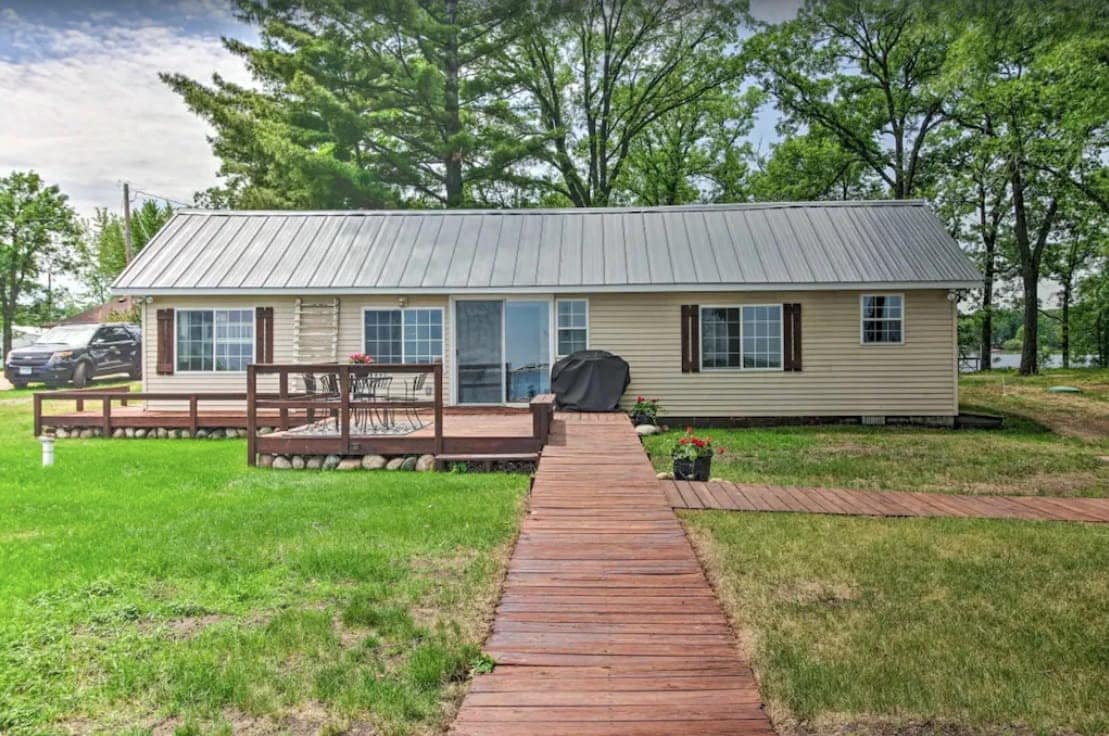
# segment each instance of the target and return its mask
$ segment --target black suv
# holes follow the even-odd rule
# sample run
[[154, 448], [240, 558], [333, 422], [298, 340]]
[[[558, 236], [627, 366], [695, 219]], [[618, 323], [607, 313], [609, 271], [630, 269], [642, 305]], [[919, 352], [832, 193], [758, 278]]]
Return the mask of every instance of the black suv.
[[132, 379], [141, 377], [141, 333], [137, 326], [126, 324], [79, 324], [55, 326], [37, 339], [31, 346], [12, 350], [6, 358], [4, 376], [17, 388], [24, 388], [29, 382], [43, 382], [49, 386], [72, 382], [75, 387], [82, 388], [94, 377], [116, 374], [128, 374]]

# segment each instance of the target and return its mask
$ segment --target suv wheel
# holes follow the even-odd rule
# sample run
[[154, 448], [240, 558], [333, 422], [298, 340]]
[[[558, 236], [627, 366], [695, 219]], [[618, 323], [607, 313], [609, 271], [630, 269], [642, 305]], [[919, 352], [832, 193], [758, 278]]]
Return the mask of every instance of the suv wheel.
[[91, 376], [91, 372], [87, 363], [81, 362], [76, 367], [73, 374], [72, 381], [75, 388], [84, 388], [87, 384]]
[[12, 385], [14, 389], [19, 389], [19, 390], [27, 388], [28, 383], [23, 381], [11, 381]]

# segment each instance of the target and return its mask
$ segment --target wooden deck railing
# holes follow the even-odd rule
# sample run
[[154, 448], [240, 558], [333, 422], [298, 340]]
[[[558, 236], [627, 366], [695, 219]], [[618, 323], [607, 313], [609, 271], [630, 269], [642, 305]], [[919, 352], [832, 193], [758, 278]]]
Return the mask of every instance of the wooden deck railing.
[[[132, 392], [128, 386], [63, 390], [36, 392], [33, 396], [34, 412], [34, 431], [36, 436], [40, 435], [44, 426], [58, 424], [99, 428], [106, 437], [117, 427], [139, 427], [154, 426], [187, 429], [194, 434], [205, 425], [199, 410], [201, 403], [242, 402], [247, 398], [244, 392]], [[115, 403], [121, 406], [148, 401], [158, 401], [188, 403], [188, 412], [152, 415], [148, 418], [132, 415], [121, 417], [113, 415], [112, 407]], [[79, 414], [86, 411], [86, 402], [100, 402], [101, 412], [94, 420], [87, 415], [80, 417], [71, 414], [53, 415], [44, 413], [43, 403], [56, 401], [73, 402], [75, 411]]]
[[[443, 453], [443, 367], [441, 363], [424, 364], [261, 364], [248, 366], [246, 402], [248, 439], [248, 463], [256, 464], [259, 443], [256, 430], [258, 425], [258, 409], [276, 409], [279, 413], [279, 427], [289, 429], [289, 410], [303, 410], [310, 424], [318, 416], [337, 418], [338, 436], [306, 437], [300, 440], [286, 440], [286, 444], [301, 446], [303, 452], [346, 455], [357, 454], [360, 449], [352, 440], [351, 417], [356, 411], [395, 410], [432, 410], [433, 440], [430, 450], [434, 455]], [[372, 375], [423, 374], [432, 376], [432, 398], [428, 400], [399, 399], [392, 395], [358, 399], [354, 393], [355, 380]], [[301, 391], [291, 391], [290, 387], [296, 378], [306, 376], [334, 376], [338, 382], [338, 395]], [[279, 386], [277, 395], [261, 396], [257, 391], [258, 377], [276, 374]]]

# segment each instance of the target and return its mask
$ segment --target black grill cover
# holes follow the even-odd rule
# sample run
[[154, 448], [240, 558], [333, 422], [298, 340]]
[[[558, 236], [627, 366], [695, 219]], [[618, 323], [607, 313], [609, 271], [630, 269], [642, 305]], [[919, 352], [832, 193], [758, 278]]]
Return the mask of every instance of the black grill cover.
[[628, 363], [620, 357], [605, 351], [587, 350], [573, 353], [555, 363], [551, 376], [551, 390], [556, 395], [558, 408], [576, 411], [612, 411], [617, 409], [619, 401], [630, 382], [630, 372]]

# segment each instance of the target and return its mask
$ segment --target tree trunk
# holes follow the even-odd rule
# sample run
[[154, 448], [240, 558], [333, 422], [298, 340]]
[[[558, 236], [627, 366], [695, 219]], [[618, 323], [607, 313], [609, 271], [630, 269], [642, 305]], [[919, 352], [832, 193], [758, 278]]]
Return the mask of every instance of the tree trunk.
[[460, 208], [463, 204], [463, 179], [462, 174], [463, 154], [458, 145], [458, 140], [462, 130], [460, 115], [459, 90], [459, 57], [457, 35], [457, 0], [447, 0], [447, 21], [451, 29], [449, 38], [445, 50], [445, 128], [447, 148], [447, 154], [444, 162], [445, 172], [446, 204], [448, 208]]
[[992, 311], [994, 268], [994, 257], [992, 245], [986, 244], [986, 256], [984, 266], [984, 282], [982, 299], [983, 321], [982, 319], [979, 371], [987, 371], [992, 369]]
[[0, 352], [0, 361], [6, 362], [8, 353], [11, 351], [13, 342], [13, 332], [14, 308], [9, 310], [6, 306], [3, 311], [2, 349]]
[[1069, 281], [1064, 284], [1062, 297], [1061, 334], [1062, 368], [1066, 369], [1070, 369], [1070, 352], [1069, 323], [1070, 309], [1072, 297], [1072, 287]]
[[1020, 375], [1034, 375], [1038, 373], [1038, 276], [1037, 269], [1031, 267], [1031, 264], [1026, 264], [1022, 269], [1022, 275], [1024, 302], [1023, 321], [1023, 337], [1021, 358], [1019, 370]]

